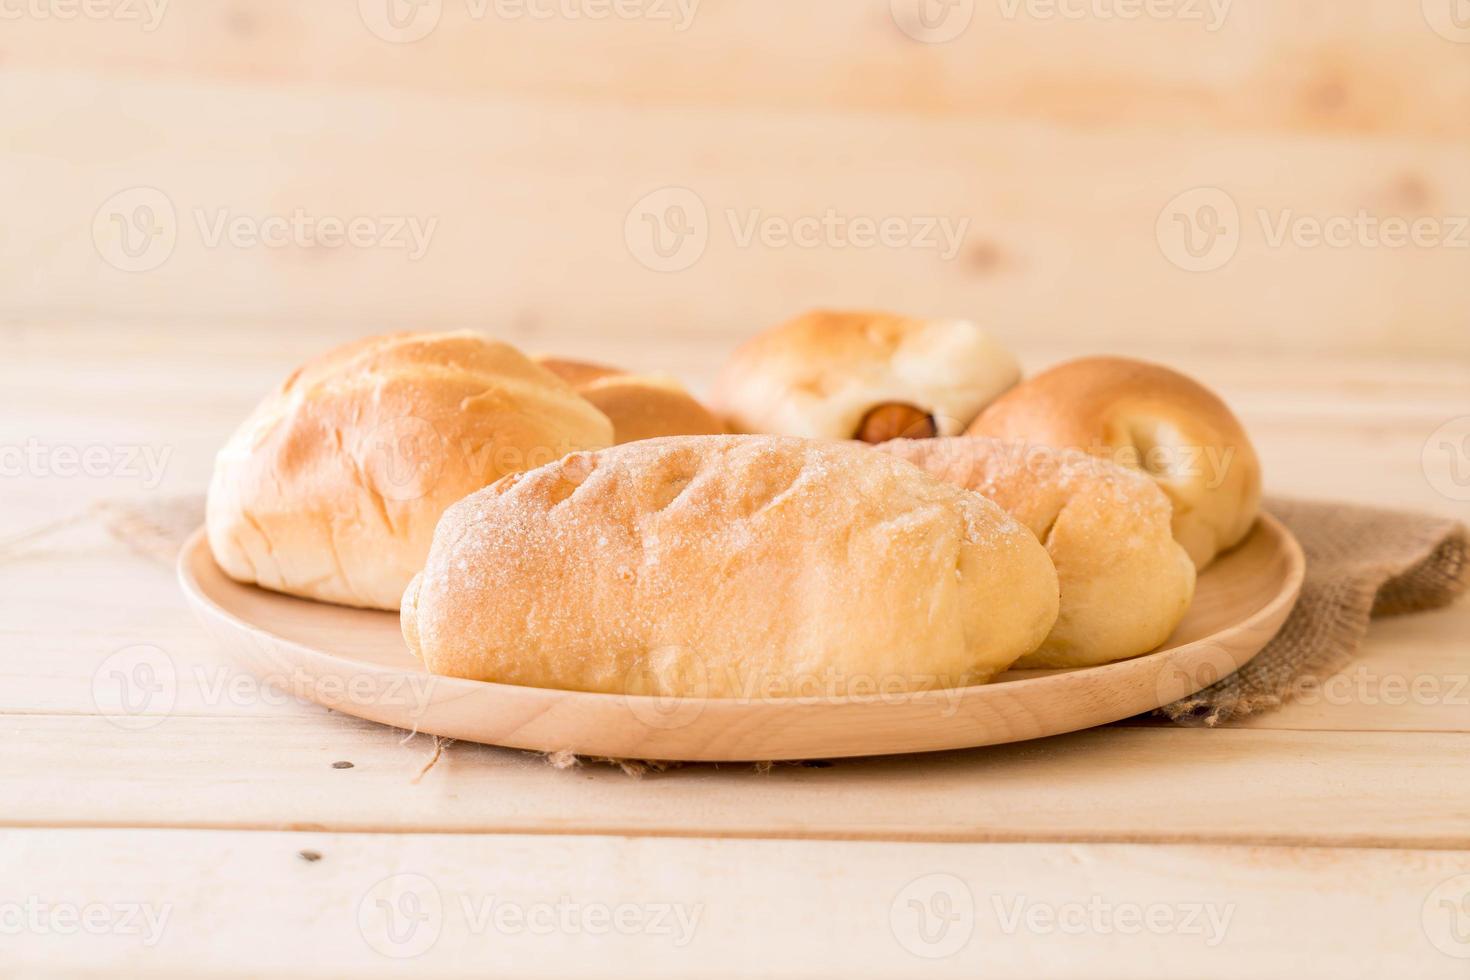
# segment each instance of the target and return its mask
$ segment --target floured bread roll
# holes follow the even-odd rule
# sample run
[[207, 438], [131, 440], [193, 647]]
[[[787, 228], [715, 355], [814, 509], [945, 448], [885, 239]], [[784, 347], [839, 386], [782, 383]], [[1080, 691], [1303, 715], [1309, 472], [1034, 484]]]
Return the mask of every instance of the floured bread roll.
[[959, 434], [978, 412], [1020, 378], [1017, 360], [979, 326], [966, 320], [922, 320], [884, 313], [811, 312], [753, 338], [734, 354], [717, 382], [713, 403], [733, 430], [835, 439], [856, 439], [876, 443], [892, 438]]
[[1062, 447], [1074, 447], [1147, 472], [1173, 500], [1173, 532], [1199, 568], [1205, 568], [1217, 554], [1240, 542], [1249, 532], [1258, 513], [1261, 495], [1261, 471], [1257, 455], [1242, 425], [1218, 396], [1187, 376], [1155, 364], [1117, 357], [1091, 357], [1064, 363], [1025, 381], [986, 409], [965, 434]]
[[572, 456], [475, 493], [445, 512], [424, 570], [404, 594], [401, 625], [409, 647], [433, 673], [521, 685], [598, 692], [727, 698], [874, 694], [981, 683], [1038, 646], [1058, 613], [1056, 571], [1033, 535], [988, 500], [938, 481], [903, 461], [854, 444], [754, 436], [694, 436], [653, 440]]
[[937, 477], [990, 498], [1031, 530], [1046, 547], [1059, 577], [1061, 597], [1058, 620], [1040, 648], [1017, 661], [1015, 667], [1073, 667], [1100, 664], [1145, 653], [1164, 642], [1183, 617], [1193, 597], [1196, 573], [1188, 554], [1171, 536], [1171, 502], [1146, 475], [1075, 450], [1065, 451], [980, 438], [898, 440], [876, 448], [915, 463]]
[[577, 392], [608, 416], [614, 426], [616, 444], [663, 436], [721, 434], [726, 431], [722, 423], [675, 379], [662, 375], [635, 375], [617, 369], [579, 361], [541, 356], [538, 362], [573, 386]]
[[208, 538], [217, 563], [233, 578], [283, 592], [348, 605], [396, 610], [404, 587], [424, 563], [438, 518], [449, 504], [507, 474], [539, 466], [572, 452], [611, 444], [612, 423], [566, 384], [510, 346], [467, 332], [440, 334], [395, 334], [346, 345], [304, 365], [258, 406], [218, 454], [207, 506]]

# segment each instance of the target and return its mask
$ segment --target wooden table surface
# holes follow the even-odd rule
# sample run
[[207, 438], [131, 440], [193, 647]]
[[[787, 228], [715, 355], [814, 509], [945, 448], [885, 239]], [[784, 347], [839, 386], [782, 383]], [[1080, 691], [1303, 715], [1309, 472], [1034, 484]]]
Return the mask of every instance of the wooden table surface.
[[[0, 325], [0, 595], [0, 781], [0, 974], [71, 975], [109, 970], [168, 977], [296, 971], [317, 975], [638, 975], [1233, 976], [1237, 975], [1470, 977], [1470, 606], [1375, 623], [1362, 655], [1310, 702], [1219, 729], [1175, 727], [1148, 718], [1037, 742], [934, 755], [774, 767], [693, 766], [636, 780], [604, 764], [557, 771], [535, 754], [457, 743], [420, 779], [433, 742], [262, 691], [223, 660], [187, 612], [168, 566], [117, 541], [87, 509], [98, 500], [160, 501], [203, 491], [213, 449], [260, 394], [306, 355], [348, 335], [187, 322], [146, 326], [106, 323]], [[1467, 444], [1430, 439], [1438, 429], [1462, 434], [1470, 408], [1470, 356], [1296, 354], [1197, 347], [1181, 342], [1133, 350], [1193, 371], [1227, 395], [1257, 437], [1271, 492], [1374, 502], [1470, 517]], [[502, 334], [528, 348], [622, 361], [704, 382], [736, 336], [601, 336], [576, 343], [525, 327]], [[160, 711], [121, 726], [97, 706], [111, 656], [140, 644], [156, 648], [173, 668], [178, 691]], [[1031, 368], [1080, 351], [1020, 346]]]

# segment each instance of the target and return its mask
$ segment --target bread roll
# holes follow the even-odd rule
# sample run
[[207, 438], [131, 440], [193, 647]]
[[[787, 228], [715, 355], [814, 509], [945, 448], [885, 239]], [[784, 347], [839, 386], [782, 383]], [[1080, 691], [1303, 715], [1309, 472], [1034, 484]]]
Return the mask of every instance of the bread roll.
[[1173, 533], [1201, 569], [1217, 555], [1244, 539], [1258, 515], [1261, 495], [1261, 473], [1257, 455], [1243, 427], [1222, 400], [1197, 382], [1166, 367], [1126, 358], [1094, 357], [1067, 362], [1023, 382], [985, 410], [965, 434], [1062, 447], [1074, 447], [1148, 473], [1173, 501]]
[[538, 354], [534, 359], [540, 364], [575, 388], [585, 385], [605, 377], [621, 375], [627, 373], [620, 369], [596, 363]]
[[940, 479], [979, 493], [998, 504], [1038, 536], [1052, 558], [1060, 583], [1060, 616], [1042, 646], [1018, 661], [1015, 667], [1077, 667], [1105, 663], [1145, 653], [1163, 643], [1181, 620], [1192, 601], [1196, 575], [1188, 553], [1171, 537], [1171, 501], [1147, 476], [1077, 450], [1064, 451], [980, 438], [900, 440], [876, 447], [918, 465]]
[[469, 332], [441, 334], [398, 334], [351, 343], [302, 366], [256, 408], [218, 454], [207, 506], [208, 537], [217, 563], [233, 578], [283, 592], [347, 605], [397, 610], [403, 589], [426, 558], [436, 523], [446, 506], [508, 473], [540, 466], [572, 451], [609, 446], [612, 423], [562, 381], [509, 346]]
[[675, 379], [661, 375], [635, 375], [616, 369], [586, 362], [542, 356], [538, 361], [571, 385], [611, 420], [614, 426], [616, 444], [663, 436], [721, 434], [726, 431], [722, 423]]
[[818, 311], [804, 315], [751, 339], [734, 354], [717, 382], [713, 403], [733, 431], [774, 433], [828, 439], [860, 439], [874, 443], [901, 436], [958, 435], [985, 405], [1016, 382], [1020, 375], [1016, 360], [980, 327], [965, 320], [924, 320], [885, 314]]
[[404, 595], [401, 626], [408, 645], [433, 673], [514, 684], [593, 692], [729, 698], [871, 694], [981, 683], [1041, 643], [1057, 615], [1057, 573], [1033, 536], [989, 500], [942, 483], [903, 461], [857, 445], [752, 435], [653, 439], [599, 452], [576, 454], [473, 494], [445, 512], [427, 563]]

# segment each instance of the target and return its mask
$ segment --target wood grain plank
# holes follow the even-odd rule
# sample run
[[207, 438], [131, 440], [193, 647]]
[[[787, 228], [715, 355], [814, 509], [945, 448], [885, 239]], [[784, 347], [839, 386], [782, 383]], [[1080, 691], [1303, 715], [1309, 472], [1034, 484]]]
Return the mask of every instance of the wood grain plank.
[[[16, 69], [0, 77], [0, 107], [12, 135], [0, 157], [0, 180], [29, 190], [12, 202], [0, 248], [0, 314], [69, 320], [103, 311], [121, 317], [307, 319], [371, 330], [390, 326], [527, 325], [585, 336], [682, 331], [749, 332], [817, 303], [977, 316], [1006, 333], [1047, 342], [1081, 337], [1098, 344], [1195, 338], [1277, 346], [1470, 350], [1470, 278], [1463, 276], [1470, 210], [1470, 150], [1463, 142], [1144, 129], [1080, 129], [1026, 119], [981, 119], [587, 105], [508, 95], [448, 99], [415, 91], [351, 91], [308, 81], [288, 89], [160, 80], [110, 80], [68, 72]], [[1239, 213], [1237, 248], [1224, 236], [1215, 270], [1199, 272], [1176, 266], [1158, 237], [1159, 224], [1205, 214], [1179, 195], [1201, 186], [1221, 189]], [[139, 186], [161, 193], [153, 212], [178, 238], [157, 268], [130, 272], [108, 265], [93, 240], [94, 224], [146, 216], [112, 195]], [[1376, 234], [1351, 232], [1345, 248], [1274, 240], [1281, 221], [1355, 220], [1358, 214], [1436, 221], [1441, 246], [1387, 247]], [[224, 220], [297, 219], [374, 220], [372, 247], [323, 246], [308, 228], [279, 248], [214, 238]], [[653, 265], [651, 229], [675, 219], [652, 191], [684, 187], [703, 251], [677, 272]], [[899, 222], [896, 245], [868, 247], [849, 235], [854, 220]], [[801, 222], [816, 235], [812, 248], [751, 232], [758, 225], [782, 233]], [[424, 229], [423, 253], [393, 229], [412, 218]]]
[[125, 730], [99, 716], [0, 715], [0, 782], [11, 788], [11, 804], [0, 818], [4, 826], [187, 827], [387, 832], [548, 833], [962, 841], [1223, 842], [1346, 846], [1470, 848], [1470, 792], [1461, 775], [1470, 735], [1112, 728], [979, 750], [832, 763], [829, 767], [781, 766], [765, 774], [746, 766], [696, 766], [637, 781], [606, 765], [557, 772], [539, 756], [457, 742], [419, 783], [412, 781], [432, 753], [429, 739], [341, 717], [258, 719], [174, 716], [144, 730]]
[[1364, 133], [1464, 138], [1470, 131], [1470, 64], [1459, 47], [1433, 31], [1429, 18], [1451, 8], [1343, 0], [1328, 7], [1303, 0], [1156, 4], [1163, 16], [1127, 15], [1127, 4], [988, 3], [959, 6], [953, 28], [964, 28], [946, 44], [922, 44], [905, 34], [885, 1], [813, 0], [799, 5], [718, 0], [623, 4], [637, 16], [574, 16], [596, 4], [453, 1], [428, 6], [439, 15], [433, 31], [417, 43], [389, 44], [374, 34], [384, 3], [304, 4], [284, 0], [197, 0], [168, 6], [159, 20], [20, 18], [8, 22], [0, 51], [13, 67], [81, 70], [112, 79], [159, 78], [265, 87], [318, 83], [459, 95], [493, 92], [607, 103], [777, 111], [875, 111], [934, 116], [1023, 117], [1080, 126], [1163, 125], [1243, 131]]
[[[1131, 978], [1272, 976], [1286, 962], [1299, 977], [1462, 977], [1466, 946], [1452, 930], [1470, 866], [1464, 852], [1115, 845], [949, 845], [874, 843], [278, 833], [273, 832], [9, 831], [0, 850], [0, 872], [16, 894], [44, 907], [35, 927], [7, 931], [0, 966], [26, 976], [69, 976], [119, 970], [167, 978], [288, 972], [298, 976], [616, 976], [1089, 977], [1127, 962]], [[52, 917], [88, 905], [100, 906], [98, 934], [60, 935]], [[603, 923], [598, 915], [625, 906], [621, 929]]]

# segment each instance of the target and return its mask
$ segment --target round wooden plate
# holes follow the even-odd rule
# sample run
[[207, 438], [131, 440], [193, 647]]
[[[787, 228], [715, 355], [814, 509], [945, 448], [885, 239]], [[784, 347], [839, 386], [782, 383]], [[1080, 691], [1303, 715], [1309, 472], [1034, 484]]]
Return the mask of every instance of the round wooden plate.
[[869, 697], [665, 699], [530, 688], [429, 675], [408, 651], [400, 635], [397, 614], [358, 610], [293, 598], [234, 582], [216, 566], [201, 528], [180, 555], [179, 574], [184, 593], [206, 628], [238, 660], [265, 680], [302, 697], [348, 714], [420, 732], [519, 748], [621, 758], [698, 761], [810, 759], [915, 752], [987, 745], [1070, 732], [1139, 714], [1195, 692], [1240, 667], [1274, 637], [1298, 596], [1305, 567], [1300, 547], [1283, 525], [1264, 515], [1248, 539], [1201, 574], [1192, 608], [1168, 642], [1155, 652], [1126, 661], [1083, 669], [1008, 672], [988, 685], [908, 694], [876, 693]]

